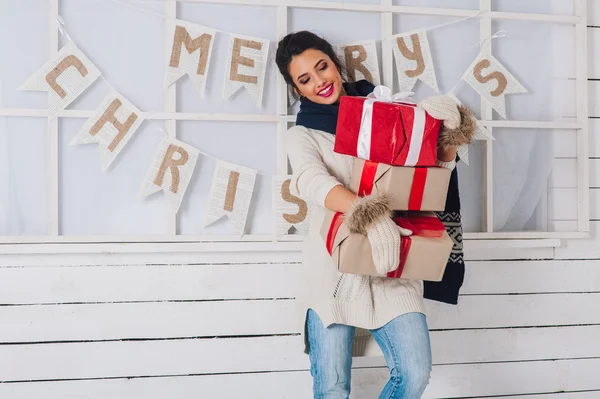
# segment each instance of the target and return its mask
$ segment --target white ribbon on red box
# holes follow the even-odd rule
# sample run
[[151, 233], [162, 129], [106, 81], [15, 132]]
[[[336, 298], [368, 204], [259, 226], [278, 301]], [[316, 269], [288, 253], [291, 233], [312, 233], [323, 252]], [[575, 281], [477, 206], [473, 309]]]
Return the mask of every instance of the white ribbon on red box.
[[[411, 96], [414, 92], [401, 92], [393, 94], [390, 88], [382, 85], [377, 85], [374, 89], [372, 93], [368, 95], [364, 103], [362, 113], [361, 122], [357, 144], [357, 157], [364, 159], [369, 160], [371, 155], [372, 122], [373, 110], [373, 106], [374, 102], [403, 103], [401, 102], [413, 104]], [[414, 111], [414, 122], [409, 146], [409, 150], [405, 164], [407, 166], [415, 166], [418, 161], [421, 149], [425, 125], [425, 111], [421, 108], [415, 106], [411, 107]]]

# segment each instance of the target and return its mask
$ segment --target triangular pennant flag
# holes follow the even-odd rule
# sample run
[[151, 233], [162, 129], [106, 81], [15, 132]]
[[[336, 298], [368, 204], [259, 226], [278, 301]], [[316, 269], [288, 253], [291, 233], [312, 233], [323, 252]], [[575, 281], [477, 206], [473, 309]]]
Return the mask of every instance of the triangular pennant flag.
[[226, 72], [223, 93], [224, 100], [228, 98], [242, 87], [245, 87], [253, 99], [256, 105], [261, 109], [265, 80], [265, 75], [267, 63], [267, 58], [270, 41], [264, 39], [252, 37], [230, 34], [230, 38]]
[[167, 64], [167, 68], [165, 76], [165, 86], [167, 87], [171, 85], [187, 73], [196, 87], [201, 97], [203, 96], [205, 89], [205, 84], [209, 69], [214, 39], [217, 32], [213, 29], [179, 20], [167, 21], [168, 36], [171, 41], [171, 51]]
[[[476, 122], [476, 130], [474, 135], [473, 140], [495, 140], [492, 134], [485, 126], [481, 121], [477, 119]], [[465, 144], [458, 147], [457, 152], [460, 158], [465, 164], [469, 165], [468, 149], [468, 145]], [[457, 104], [462, 105], [462, 103], [454, 93], [448, 93], [447, 96], [451, 97]]]
[[205, 227], [226, 216], [234, 226], [234, 230], [237, 235], [243, 236], [251, 199], [254, 188], [257, 171], [251, 169], [218, 160], [216, 166], [209, 195], [209, 208], [206, 215], [205, 222]]
[[488, 49], [480, 52], [473, 62], [465, 72], [462, 78], [465, 81], [504, 118], [506, 118], [506, 103], [505, 94], [526, 93], [527, 91], [515, 77], [494, 57], [490, 54]]
[[396, 65], [399, 82], [400, 91], [412, 91], [417, 80], [421, 80], [428, 86], [439, 93], [435, 69], [429, 44], [426, 31], [417, 31], [419, 32], [404, 33], [392, 36], [392, 47]]
[[54, 119], [59, 112], [63, 110], [89, 87], [95, 80], [101, 76], [100, 71], [94, 65], [72, 41], [60, 50], [54, 58], [50, 60], [40, 68], [19, 88], [20, 90], [43, 91], [48, 91], [48, 112], [50, 120]]
[[462, 161], [467, 165], [469, 165], [469, 159], [468, 144], [463, 144], [457, 148], [457, 153], [461, 161]]
[[348, 78], [352, 81], [357, 81], [363, 79], [367, 80], [375, 85], [380, 85], [381, 83], [376, 44], [376, 40], [368, 40], [347, 44], [334, 46], [335, 53], [343, 66], [345, 67], [344, 73], [344, 77]]
[[272, 201], [273, 205], [275, 224], [275, 235], [278, 240], [288, 233], [292, 226], [295, 228], [298, 234], [307, 234], [309, 225], [310, 215], [310, 210], [306, 201], [291, 193], [290, 187], [292, 176], [281, 175], [273, 177], [273, 197]]
[[170, 206], [173, 212], [177, 212], [181, 204], [184, 195], [189, 184], [195, 168], [199, 154], [197, 149], [169, 136], [165, 136], [157, 148], [153, 162], [150, 167], [142, 187], [141, 195], [144, 197], [162, 190], [164, 192], [166, 201]]
[[110, 165], [123, 149], [145, 119], [142, 112], [116, 91], [112, 90], [106, 98], [101, 103], [94, 116], [88, 119], [76, 136], [71, 140], [70, 145], [86, 144], [91, 143], [98, 143], [100, 148], [100, 158], [102, 171], [106, 171]]

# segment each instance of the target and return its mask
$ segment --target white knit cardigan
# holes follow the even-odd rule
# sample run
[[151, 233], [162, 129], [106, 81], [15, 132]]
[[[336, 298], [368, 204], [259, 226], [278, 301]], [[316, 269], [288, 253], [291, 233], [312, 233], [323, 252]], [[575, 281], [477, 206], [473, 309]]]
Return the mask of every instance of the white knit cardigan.
[[[326, 132], [299, 126], [291, 127], [286, 136], [286, 146], [293, 172], [291, 192], [310, 202], [311, 212], [310, 229], [304, 243], [302, 268], [298, 300], [300, 315], [298, 320], [302, 322], [301, 331], [305, 331], [306, 311], [311, 308], [318, 314], [324, 325], [341, 324], [359, 327], [356, 333], [353, 351], [354, 356], [366, 356], [381, 355], [381, 351], [367, 330], [381, 327], [396, 317], [409, 312], [424, 312], [424, 301], [422, 293], [422, 282], [404, 279], [395, 279], [339, 273], [326, 250], [325, 245], [320, 235], [320, 229], [325, 213], [325, 198], [331, 189], [340, 184], [348, 187], [351, 175], [352, 157], [335, 153], [333, 149], [335, 136]], [[455, 162], [446, 163], [438, 161], [438, 165], [453, 169]]]

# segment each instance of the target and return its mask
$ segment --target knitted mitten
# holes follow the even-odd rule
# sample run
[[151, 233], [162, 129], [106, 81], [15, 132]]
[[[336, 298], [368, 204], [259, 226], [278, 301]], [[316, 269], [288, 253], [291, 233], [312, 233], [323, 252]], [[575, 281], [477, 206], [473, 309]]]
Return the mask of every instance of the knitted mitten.
[[351, 233], [367, 235], [367, 230], [381, 219], [390, 219], [391, 215], [391, 211], [389, 208], [389, 197], [384, 193], [378, 193], [358, 198], [354, 203], [350, 209], [346, 214], [344, 220]]
[[381, 274], [385, 274], [398, 268], [400, 261], [400, 247], [401, 235], [398, 227], [391, 218], [387, 217], [381, 219], [369, 227], [367, 231], [367, 237], [371, 245], [373, 262], [374, 262], [377, 272]]
[[436, 96], [422, 101], [419, 105], [423, 108], [433, 117], [443, 121], [443, 125], [438, 138], [438, 146], [444, 148], [455, 147], [471, 143], [473, 137], [476, 131], [476, 120], [471, 111], [467, 107], [457, 104], [450, 96]]
[[373, 261], [379, 274], [385, 274], [396, 269], [399, 265], [400, 257], [400, 239], [401, 235], [407, 236], [412, 234], [412, 231], [397, 226], [391, 218], [391, 212], [388, 206], [389, 200], [386, 194], [382, 193], [378, 193], [364, 197], [358, 199], [347, 213], [345, 217], [345, 223], [348, 227], [351, 233], [365, 235], [371, 244]]

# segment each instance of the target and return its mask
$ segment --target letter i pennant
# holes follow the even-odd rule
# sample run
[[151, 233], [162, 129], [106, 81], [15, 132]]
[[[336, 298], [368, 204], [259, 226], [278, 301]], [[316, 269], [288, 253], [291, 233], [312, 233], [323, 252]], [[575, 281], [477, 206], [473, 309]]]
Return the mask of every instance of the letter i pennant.
[[158, 147], [152, 164], [142, 187], [142, 198], [162, 190], [164, 192], [166, 200], [175, 214], [181, 205], [182, 199], [186, 191], [198, 159], [199, 151], [193, 147], [171, 137], [166, 136]]
[[257, 171], [219, 160], [216, 166], [209, 196], [209, 207], [206, 215], [204, 228], [209, 225], [226, 216], [233, 225], [235, 234], [241, 236], [243, 236], [249, 208], [254, 188]]
[[20, 90], [41, 91], [47, 91], [49, 102], [48, 108], [49, 120], [54, 119], [59, 112], [63, 110], [89, 87], [101, 74], [92, 62], [71, 42], [62, 48], [55, 57], [46, 63], [19, 88]]

